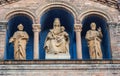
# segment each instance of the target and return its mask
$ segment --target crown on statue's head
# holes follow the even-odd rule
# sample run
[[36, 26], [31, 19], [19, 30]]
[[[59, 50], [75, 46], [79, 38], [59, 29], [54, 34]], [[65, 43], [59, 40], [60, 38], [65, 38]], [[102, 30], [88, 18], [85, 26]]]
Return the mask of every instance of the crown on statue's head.
[[55, 18], [54, 21], [53, 25], [55, 26], [57, 22], [59, 25], [60, 26], [61, 25], [60, 20], [59, 18]]

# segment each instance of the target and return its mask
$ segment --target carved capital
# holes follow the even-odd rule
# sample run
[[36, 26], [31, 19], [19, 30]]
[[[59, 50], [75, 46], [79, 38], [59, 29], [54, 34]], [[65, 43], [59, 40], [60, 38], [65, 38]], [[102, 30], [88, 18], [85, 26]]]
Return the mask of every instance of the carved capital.
[[7, 28], [8, 21], [1, 21], [0, 24], [0, 31], [5, 31]]
[[112, 21], [108, 21], [107, 23], [111, 29], [112, 28], [113, 28], [117, 26], [117, 23]]
[[40, 24], [33, 24], [33, 32], [40, 32], [41, 31]]
[[5, 25], [9, 24], [8, 23], [8, 21], [1, 21], [0, 24]]
[[82, 30], [82, 25], [80, 24], [75, 24], [74, 26], [74, 30], [77, 32], [81, 32]]

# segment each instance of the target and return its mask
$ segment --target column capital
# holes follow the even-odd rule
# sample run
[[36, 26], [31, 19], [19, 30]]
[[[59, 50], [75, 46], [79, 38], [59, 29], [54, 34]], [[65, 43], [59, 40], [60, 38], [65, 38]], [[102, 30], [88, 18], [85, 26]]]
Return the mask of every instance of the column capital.
[[8, 25], [7, 27], [8, 23], [8, 21], [0, 21], [0, 27], [1, 31], [6, 31], [7, 28], [8, 30]]
[[106, 22], [110, 25], [116, 25], [118, 23], [113, 21], [112, 21], [108, 21]]
[[82, 24], [74, 24], [74, 30], [77, 32], [81, 32], [82, 30]]
[[41, 30], [40, 24], [33, 24], [33, 32], [40, 32]]
[[117, 22], [109, 21], [106, 23], [108, 24], [110, 28], [114, 28], [119, 24]]
[[8, 21], [0, 21], [0, 24], [5, 25], [9, 24], [8, 23]]

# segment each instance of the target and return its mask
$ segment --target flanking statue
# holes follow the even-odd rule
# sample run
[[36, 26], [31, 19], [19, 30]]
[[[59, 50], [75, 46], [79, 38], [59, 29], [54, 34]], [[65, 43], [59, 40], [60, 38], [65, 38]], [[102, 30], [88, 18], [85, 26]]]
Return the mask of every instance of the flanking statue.
[[[70, 44], [69, 36], [67, 32], [65, 32], [65, 28], [62, 26], [61, 26], [59, 18], [55, 18], [53, 25], [53, 29], [50, 29], [50, 31], [47, 36], [46, 39], [45, 43], [44, 48], [46, 52], [46, 58], [49, 59], [51, 59], [49, 58], [54, 59], [54, 57], [57, 57], [55, 59], [61, 59], [62, 55], [63, 56], [62, 60], [63, 59], [65, 58], [66, 60], [66, 56], [64, 58], [63, 53], [65, 56], [65, 54], [69, 54], [69, 42]], [[67, 59], [68, 59], [71, 57], [69, 56]], [[51, 56], [51, 57], [49, 56], [50, 54]], [[60, 55], [61, 53], [61, 57]], [[52, 56], [53, 58], [51, 58]]]
[[100, 26], [97, 31], [96, 29], [96, 25], [93, 21], [90, 26], [91, 26], [91, 30], [88, 30], [86, 34], [86, 38], [85, 36], [86, 40], [87, 38], [89, 50], [91, 60], [92, 59], [102, 59], [103, 57], [101, 47], [101, 43], [103, 35], [102, 34]]
[[17, 30], [11, 38], [10, 38], [9, 42], [14, 44], [14, 59], [17, 60], [25, 60], [26, 58], [26, 45], [29, 38], [28, 34], [26, 33], [28, 32], [23, 31], [24, 27], [22, 24], [19, 24], [17, 28], [18, 28], [18, 32]]

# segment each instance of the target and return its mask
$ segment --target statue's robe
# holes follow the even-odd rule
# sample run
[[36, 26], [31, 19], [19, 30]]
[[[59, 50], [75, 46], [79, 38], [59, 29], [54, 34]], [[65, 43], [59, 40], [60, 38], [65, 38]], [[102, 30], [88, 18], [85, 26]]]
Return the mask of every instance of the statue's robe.
[[14, 33], [13, 37], [11, 37], [10, 42], [13, 42], [14, 46], [14, 59], [17, 60], [25, 60], [26, 58], [26, 45], [29, 37], [27, 33], [24, 31], [18, 31]]
[[103, 56], [102, 55], [101, 45], [102, 33], [95, 30], [89, 30], [88, 32], [87, 30], [86, 37], [86, 38], [88, 42], [88, 44], [90, 56], [91, 59], [102, 59]]
[[66, 32], [62, 32], [59, 34], [53, 34], [55, 33], [51, 30], [48, 34], [46, 38], [45, 44], [44, 47], [46, 52], [50, 54], [54, 54], [63, 53], [68, 53], [69, 49], [69, 38], [67, 33]]

